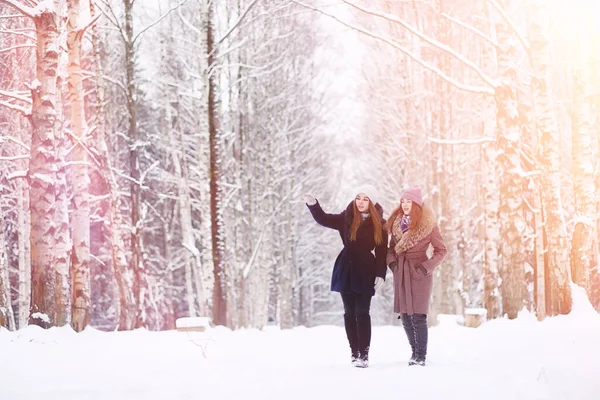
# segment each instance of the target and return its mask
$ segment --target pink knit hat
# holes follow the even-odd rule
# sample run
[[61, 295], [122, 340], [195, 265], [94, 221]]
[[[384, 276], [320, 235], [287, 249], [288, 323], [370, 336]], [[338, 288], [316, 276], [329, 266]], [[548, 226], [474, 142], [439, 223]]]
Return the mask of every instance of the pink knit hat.
[[414, 186], [409, 188], [408, 188], [403, 191], [400, 197], [400, 199], [405, 199], [410, 200], [420, 206], [422, 206], [423, 203], [422, 194], [421, 190], [419, 186]]

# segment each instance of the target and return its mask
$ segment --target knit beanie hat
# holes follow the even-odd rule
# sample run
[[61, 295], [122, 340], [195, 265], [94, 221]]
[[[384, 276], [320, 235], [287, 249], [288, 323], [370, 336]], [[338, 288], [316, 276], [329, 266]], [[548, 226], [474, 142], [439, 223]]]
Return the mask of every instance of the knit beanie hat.
[[403, 191], [400, 197], [400, 199], [405, 199], [410, 200], [420, 206], [422, 206], [423, 203], [422, 194], [421, 190], [419, 186], [414, 186], [409, 188], [408, 188]]
[[362, 193], [362, 194], [366, 195], [373, 204], [377, 204], [378, 195], [377, 191], [372, 185], [368, 184], [366, 184], [359, 186], [355, 191], [355, 196]]

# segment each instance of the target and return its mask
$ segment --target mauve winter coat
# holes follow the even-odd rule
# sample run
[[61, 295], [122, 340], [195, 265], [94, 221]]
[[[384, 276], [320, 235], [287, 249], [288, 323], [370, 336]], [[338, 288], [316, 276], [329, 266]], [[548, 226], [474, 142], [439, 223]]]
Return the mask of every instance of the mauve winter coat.
[[[393, 261], [397, 261], [397, 267], [392, 269], [394, 281], [394, 312], [398, 313], [415, 314], [428, 314], [430, 297], [432, 290], [433, 278], [432, 274], [435, 268], [438, 267], [447, 253], [440, 231], [436, 223], [435, 216], [431, 208], [424, 205], [421, 219], [415, 228], [402, 233], [400, 225], [401, 215], [396, 218], [392, 230], [392, 235], [386, 261], [389, 266]], [[420, 263], [427, 271], [426, 276], [414, 267]], [[431, 243], [434, 253], [430, 259], [426, 253]]]
[[[350, 240], [350, 229], [354, 211], [354, 202], [351, 202], [343, 212], [338, 214], [328, 214], [323, 211], [318, 201], [316, 204], [308, 207], [313, 217], [318, 224], [339, 231], [344, 246], [335, 261], [331, 281], [331, 291], [346, 293], [352, 293], [374, 295], [374, 282], [376, 275], [385, 279], [386, 266], [387, 238], [387, 232], [382, 228], [382, 244], [376, 245], [374, 238], [374, 227], [371, 217], [366, 218], [361, 224], [357, 230], [355, 242]], [[383, 217], [383, 211], [380, 205], [376, 204], [375, 209], [379, 212], [383, 227], [385, 221]]]

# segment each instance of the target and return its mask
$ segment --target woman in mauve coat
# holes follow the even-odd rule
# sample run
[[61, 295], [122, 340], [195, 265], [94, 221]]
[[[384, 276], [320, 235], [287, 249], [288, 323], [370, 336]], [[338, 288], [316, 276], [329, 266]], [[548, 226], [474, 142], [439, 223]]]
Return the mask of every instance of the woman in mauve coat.
[[356, 196], [340, 214], [325, 214], [315, 197], [307, 193], [303, 196], [313, 217], [318, 224], [338, 231], [342, 239], [343, 247], [335, 262], [332, 274], [331, 291], [340, 292], [344, 308], [344, 324], [351, 351], [351, 361], [354, 366], [363, 368], [368, 367], [368, 359], [371, 337], [370, 305], [372, 297], [385, 280], [387, 247], [388, 237], [384, 227], [383, 211], [380, 205], [375, 202], [376, 196], [374, 186], [364, 185], [355, 190]]
[[[391, 236], [387, 257], [387, 263], [392, 271], [394, 280], [394, 312], [401, 314], [402, 323], [412, 350], [412, 356], [408, 365], [425, 365], [427, 350], [428, 334], [427, 317], [432, 289], [434, 269], [439, 266], [447, 252], [433, 210], [423, 203], [421, 189], [417, 186], [406, 189], [400, 196], [401, 203], [391, 215], [388, 222], [388, 230]], [[431, 244], [433, 248], [433, 254], [431, 258], [425, 253]]]

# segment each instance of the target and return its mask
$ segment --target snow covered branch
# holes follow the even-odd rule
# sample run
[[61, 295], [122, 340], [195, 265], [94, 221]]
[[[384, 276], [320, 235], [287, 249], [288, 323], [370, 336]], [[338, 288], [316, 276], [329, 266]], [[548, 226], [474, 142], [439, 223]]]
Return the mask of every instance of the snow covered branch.
[[35, 8], [29, 7], [19, 2], [12, 0], [0, 0], [0, 4], [6, 4], [16, 9], [24, 15], [28, 17], [33, 19], [34, 18], [38, 15]]
[[13, 161], [25, 159], [29, 159], [29, 155], [17, 155], [15, 156], [0, 156], [0, 161]]
[[497, 48], [499, 47], [498, 43], [492, 38], [474, 27], [463, 22], [453, 17], [452, 17], [445, 13], [442, 13], [441, 16], [471, 32], [482, 38]]
[[31, 107], [27, 107], [20, 106], [15, 104], [0, 100], [0, 106], [3, 106], [12, 109], [21, 113], [28, 118], [31, 114]]
[[0, 54], [3, 53], [11, 51], [16, 49], [25, 48], [34, 48], [37, 46], [34, 44], [29, 44], [25, 43], [27, 44], [20, 44], [5, 48], [0, 49]]
[[31, 104], [31, 99], [29, 96], [25, 95], [21, 95], [15, 92], [11, 92], [2, 90], [0, 90], [0, 96], [3, 96], [11, 98]]
[[0, 137], [0, 143], [4, 142], [5, 141], [9, 141], [14, 143], [20, 146], [26, 150], [28, 153], [30, 150], [30, 148], [26, 144], [19, 140], [13, 137], [9, 136], [5, 137]]
[[443, 71], [427, 62], [423, 60], [408, 49], [392, 40], [386, 38], [360, 27], [355, 26], [344, 21], [335, 16], [315, 7], [294, 0], [294, 2], [308, 9], [311, 9], [323, 15], [333, 19], [343, 25], [351, 29], [387, 44], [395, 48], [403, 53], [417, 63], [426, 69], [434, 73], [449, 84], [460, 90], [481, 94], [494, 95], [493, 84], [491, 87], [477, 86], [462, 83], [445, 74]]
[[481, 144], [491, 142], [493, 142], [497, 139], [489, 137], [483, 137], [471, 139], [441, 139], [432, 137], [428, 137], [428, 140], [433, 143], [440, 144], [453, 145], [464, 144], [468, 145], [477, 144]]
[[259, 0], [253, 0], [246, 8], [241, 14], [238, 19], [230, 28], [217, 42], [219, 44], [223, 42], [236, 28], [243, 20], [248, 14], [249, 12], [252, 8], [258, 1]]
[[180, 8], [183, 4], [187, 2], [187, 0], [184, 0], [174, 6], [161, 16], [155, 21], [151, 23], [140, 31], [133, 39], [133, 43], [137, 43], [135, 42], [148, 30], [159, 23], [163, 20], [168, 16], [170, 15], [170, 13]]
[[497, 84], [494, 80], [489, 77], [473, 62], [449, 46], [434, 39], [422, 33], [422, 32], [410, 25], [400, 18], [392, 14], [382, 12], [361, 6], [347, 0], [343, 0], [343, 2], [362, 12], [382, 18], [399, 24], [416, 36], [435, 47], [449, 54], [462, 63], [471, 69], [487, 84], [492, 88], [496, 88]]
[[525, 38], [517, 29], [512, 21], [506, 13], [498, 3], [494, 0], [487, 0], [501, 15], [518, 38], [525, 50], [529, 51], [530, 46], [528, 42]]

